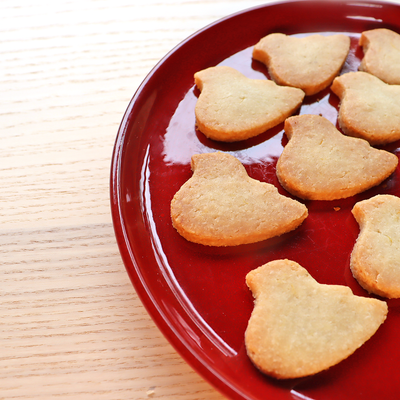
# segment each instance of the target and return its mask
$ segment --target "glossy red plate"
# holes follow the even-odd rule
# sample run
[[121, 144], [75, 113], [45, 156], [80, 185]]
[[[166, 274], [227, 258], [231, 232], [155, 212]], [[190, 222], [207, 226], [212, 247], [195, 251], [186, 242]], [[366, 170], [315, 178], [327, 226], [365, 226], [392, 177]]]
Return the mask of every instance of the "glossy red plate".
[[[206, 247], [185, 241], [171, 226], [170, 201], [182, 184], [191, 177], [190, 159], [193, 154], [218, 150], [231, 153], [243, 163], [251, 177], [276, 185], [282, 194], [289, 195], [280, 187], [275, 174], [276, 162], [286, 142], [282, 125], [253, 139], [235, 144], [224, 144], [211, 141], [195, 129], [194, 107], [198, 96], [192, 74], [202, 69], [220, 64], [232, 66], [251, 78], [268, 78], [265, 67], [251, 58], [252, 46], [262, 37], [273, 32], [301, 35], [317, 32], [328, 34], [332, 32], [347, 33], [351, 38], [351, 50], [343, 71], [356, 70], [363, 54], [357, 40], [363, 30], [385, 27], [400, 32], [400, 7], [389, 3], [353, 1], [292, 1], [263, 6], [235, 14], [210, 25], [187, 39], [166, 56], [151, 72], [137, 91], [129, 105], [118, 132], [112, 161], [111, 182], [111, 207], [116, 236], [122, 257], [134, 286], [146, 308], [162, 332], [187, 362], [226, 397], [233, 399], [319, 399], [394, 399], [400, 396], [400, 378], [397, 368], [400, 362], [400, 336], [399, 301], [389, 300], [389, 314], [387, 320], [369, 341], [346, 360], [326, 371], [304, 379], [277, 381], [261, 374], [248, 359], [244, 346], [244, 334], [253, 306], [252, 296], [245, 283], [245, 275], [251, 270], [273, 259], [288, 258], [298, 262], [320, 283], [348, 285], [356, 295], [369, 296], [353, 278], [349, 269], [349, 259], [359, 228], [350, 211], [355, 202], [379, 193], [400, 195], [398, 170], [380, 186], [352, 198], [329, 202], [308, 201], [309, 216], [300, 228], [279, 238], [251, 245], [223, 248]], [[321, 114], [336, 124], [338, 98], [328, 89], [305, 100], [299, 114]], [[385, 148], [398, 154], [400, 144], [396, 143]]]

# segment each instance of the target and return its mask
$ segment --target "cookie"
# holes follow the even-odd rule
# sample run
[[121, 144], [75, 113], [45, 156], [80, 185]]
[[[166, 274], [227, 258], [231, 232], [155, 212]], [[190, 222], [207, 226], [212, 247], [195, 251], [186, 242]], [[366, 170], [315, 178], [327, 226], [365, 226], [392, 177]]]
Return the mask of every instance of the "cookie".
[[365, 139], [372, 145], [381, 145], [393, 142], [400, 139], [400, 85], [389, 85], [373, 75], [363, 72], [350, 72], [334, 79], [331, 89], [341, 100], [338, 117], [339, 125], [343, 132], [348, 135]]
[[250, 79], [233, 68], [225, 66], [216, 66], [197, 72], [194, 76], [196, 85], [201, 92], [195, 107], [196, 123], [198, 128], [205, 136], [216, 141], [231, 142], [244, 140], [258, 135], [272, 128], [282, 122], [299, 108], [304, 98], [304, 92], [299, 89], [278, 86], [273, 81], [262, 79]]
[[246, 281], [256, 301], [245, 334], [245, 343], [248, 355], [256, 367], [264, 373], [279, 379], [298, 378], [314, 374], [327, 369], [347, 358], [372, 337], [386, 318], [388, 310], [386, 302], [370, 298], [355, 296], [347, 286], [320, 284], [312, 278], [305, 268], [290, 260], [274, 260], [246, 274]]
[[350, 265], [353, 275], [364, 289], [372, 293], [389, 298], [400, 298], [400, 199], [392, 195], [378, 195], [369, 199], [356, 203], [352, 210], [354, 216], [360, 226], [360, 232], [352, 252]]
[[364, 55], [360, 65], [359, 70], [367, 72], [374, 75], [386, 83], [400, 85], [400, 35], [390, 29], [380, 28], [363, 32], [358, 43], [363, 47]]
[[277, 189], [274, 185], [258, 181], [249, 177], [244, 167], [239, 160], [230, 154], [219, 152], [194, 155], [191, 163], [193, 175], [179, 190], [175, 195], [171, 203], [171, 215], [173, 225], [180, 234], [189, 241], [210, 246], [232, 246], [261, 241], [272, 237], [281, 235], [298, 227], [308, 215], [307, 208], [299, 202], [279, 194]]
[[261, 39], [255, 46], [253, 50], [253, 58], [265, 64], [271, 77], [277, 84], [282, 85], [300, 88], [304, 91], [306, 95], [312, 95], [317, 93], [329, 86], [332, 81], [339, 73], [346, 59], [350, 49], [350, 39], [347, 35], [338, 34], [329, 36], [313, 35], [302, 37], [287, 36], [281, 33], [272, 33]]
[[276, 172], [280, 183], [289, 192], [303, 199], [316, 200], [333, 200], [352, 196], [379, 184], [393, 173], [397, 166], [398, 160], [397, 156], [389, 152], [372, 148], [366, 140], [343, 135], [331, 122], [322, 116], [314, 115], [302, 115], [288, 118], [285, 122], [285, 133], [289, 140], [277, 162]]

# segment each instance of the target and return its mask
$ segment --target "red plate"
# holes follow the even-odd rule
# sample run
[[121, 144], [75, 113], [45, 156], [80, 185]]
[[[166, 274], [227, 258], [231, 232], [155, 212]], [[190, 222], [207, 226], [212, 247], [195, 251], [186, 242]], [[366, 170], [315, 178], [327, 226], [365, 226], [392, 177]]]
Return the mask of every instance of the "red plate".
[[[257, 7], [220, 20], [193, 35], [168, 54], [150, 73], [132, 99], [120, 126], [113, 155], [111, 177], [111, 206], [116, 236], [124, 263], [135, 288], [146, 308], [162, 332], [187, 362], [222, 393], [231, 399], [324, 399], [394, 399], [400, 394], [400, 380], [397, 369], [400, 358], [399, 334], [400, 330], [399, 301], [389, 300], [389, 314], [387, 320], [369, 341], [346, 360], [328, 370], [314, 376], [297, 380], [277, 381], [261, 374], [248, 359], [244, 346], [244, 334], [253, 306], [252, 296], [245, 284], [245, 275], [251, 270], [273, 259], [288, 258], [298, 262], [320, 283], [348, 285], [356, 295], [369, 296], [353, 278], [349, 269], [349, 257], [360, 228], [350, 212], [355, 202], [379, 193], [399, 194], [399, 169], [380, 186], [352, 198], [329, 202], [308, 201], [309, 216], [300, 228], [279, 238], [255, 244], [228, 248], [213, 248], [191, 243], [182, 238], [171, 225], [170, 201], [182, 184], [191, 177], [190, 159], [193, 154], [219, 150], [231, 153], [243, 163], [251, 177], [276, 185], [282, 194], [290, 195], [280, 187], [275, 174], [276, 162], [285, 143], [283, 124], [253, 139], [235, 144], [224, 144], [211, 141], [195, 129], [194, 108], [198, 93], [194, 85], [193, 74], [202, 69], [220, 64], [232, 66], [251, 78], [267, 78], [266, 67], [251, 59], [252, 47], [262, 37], [273, 32], [301, 35], [317, 32], [325, 33], [340, 32], [352, 36], [351, 49], [344, 71], [356, 70], [363, 54], [358, 45], [359, 34], [364, 30], [385, 27], [400, 32], [400, 7], [391, 3], [339, 1], [293, 1]], [[338, 98], [328, 89], [305, 100], [300, 113], [322, 114], [336, 124]], [[386, 148], [398, 155], [399, 142]]]

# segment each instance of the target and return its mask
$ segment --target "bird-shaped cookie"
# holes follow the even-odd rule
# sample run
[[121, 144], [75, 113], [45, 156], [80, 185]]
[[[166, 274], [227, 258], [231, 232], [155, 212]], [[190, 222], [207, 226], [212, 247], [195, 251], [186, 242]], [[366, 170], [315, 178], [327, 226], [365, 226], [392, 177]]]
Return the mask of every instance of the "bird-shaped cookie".
[[279, 379], [298, 378], [317, 373], [338, 363], [348, 357], [368, 340], [385, 320], [388, 310], [386, 302], [377, 299], [355, 296], [348, 286], [320, 284], [298, 263], [286, 259], [272, 261], [248, 273], [245, 281], [253, 293], [255, 304], [245, 334], [245, 343], [248, 355], [258, 369], [271, 376]]
[[265, 64], [272, 79], [278, 84], [295, 87], [302, 89], [306, 95], [313, 95], [326, 88], [340, 71], [347, 57], [350, 47], [350, 39], [347, 35], [339, 34], [324, 36], [319, 34], [302, 37], [289, 36], [281, 33], [272, 33], [261, 39], [255, 46], [253, 50], [253, 58]]
[[262, 241], [272, 237], [281, 235], [298, 227], [308, 215], [307, 208], [301, 203], [280, 194], [274, 185], [250, 178], [241, 162], [230, 154], [220, 152], [197, 154], [192, 157], [192, 164], [193, 175], [178, 191], [173, 198], [171, 204], [171, 215], [173, 225], [180, 234], [189, 241], [205, 245], [216, 246], [231, 246]]
[[390, 143], [400, 139], [400, 85], [391, 85], [387, 84], [375, 76], [368, 73], [367, 72], [350, 72], [335, 78], [330, 89], [341, 99], [338, 118], [340, 127], [345, 134], [350, 136], [362, 138], [368, 141], [372, 145], [380, 145]]
[[279, 181], [286, 190], [300, 198], [312, 200], [332, 200], [350, 197], [379, 184], [391, 175], [397, 167], [398, 159], [396, 155], [387, 151], [372, 148], [366, 140], [343, 135], [330, 121], [320, 115], [302, 115], [288, 118], [285, 122], [285, 132], [289, 140], [277, 162], [276, 172]]
[[299, 108], [304, 98], [304, 92], [299, 89], [279, 86], [269, 79], [252, 79], [247, 77], [233, 68], [226, 66], [218, 66], [199, 71], [194, 75], [196, 85], [201, 92], [195, 107], [196, 123], [199, 130], [207, 137], [216, 141], [233, 142], [244, 140], [258, 135], [274, 127], [291, 115]]
[[352, 252], [350, 264], [353, 275], [366, 290], [384, 297], [391, 298], [400, 298], [400, 198], [393, 195], [377, 195], [369, 199], [356, 203], [352, 210], [354, 216], [360, 226], [360, 232]]
[[385, 28], [379, 28], [362, 32], [359, 44], [363, 47], [364, 55], [359, 68], [361, 70], [372, 74], [389, 84], [395, 84], [400, 85], [400, 34]]

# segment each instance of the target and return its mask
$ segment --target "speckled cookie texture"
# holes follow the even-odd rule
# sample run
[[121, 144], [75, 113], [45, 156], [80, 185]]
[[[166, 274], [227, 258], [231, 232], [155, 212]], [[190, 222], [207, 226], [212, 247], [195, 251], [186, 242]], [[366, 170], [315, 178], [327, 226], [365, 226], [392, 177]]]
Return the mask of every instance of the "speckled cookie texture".
[[345, 134], [350, 136], [362, 138], [366, 140], [372, 145], [381, 145], [393, 142], [400, 139], [400, 85], [391, 85], [387, 84], [375, 76], [368, 73], [367, 72], [350, 72], [334, 79], [331, 89], [341, 100], [340, 105], [338, 119], [340, 127]]
[[216, 66], [197, 72], [194, 76], [196, 85], [201, 92], [195, 107], [196, 123], [199, 130], [207, 137], [216, 141], [229, 142], [241, 141], [258, 135], [272, 128], [281, 123], [299, 108], [304, 98], [304, 91], [295, 88], [278, 86], [273, 81], [265, 79], [250, 79], [235, 69], [227, 66]]
[[389, 195], [377, 195], [369, 199], [358, 202], [353, 208], [352, 212], [360, 227], [360, 232], [351, 255], [351, 269], [354, 276], [360, 284], [368, 291], [387, 298], [400, 298], [400, 200], [397, 196]]
[[363, 48], [364, 56], [361, 62], [359, 69], [374, 75], [383, 81], [389, 84], [395, 84], [400, 85], [400, 37], [399, 33], [393, 31], [385, 28], [380, 28], [362, 32], [362, 33], [359, 43]]
[[280, 85], [290, 86], [300, 88], [308, 95], [312, 95], [317, 93], [329, 86], [332, 81], [339, 73], [346, 59], [350, 49], [350, 39], [347, 35], [339, 34], [324, 36], [319, 34], [302, 37], [290, 36], [280, 33], [272, 33], [261, 39], [255, 46], [253, 50], [253, 58], [265, 64], [272, 79]]
[[376, 299], [355, 296], [347, 286], [319, 284], [300, 264], [290, 260], [274, 260], [248, 273], [246, 277], [246, 281], [256, 301], [245, 334], [245, 343], [248, 355], [258, 369], [271, 376], [280, 379], [297, 378], [315, 374], [336, 364], [348, 357], [373, 336], [381, 324], [385, 321], [388, 310], [386, 302]]
[[311, 200], [333, 200], [352, 196], [379, 184], [391, 175], [396, 169], [398, 162], [397, 156], [390, 152], [376, 149], [370, 146], [368, 142], [362, 139], [345, 136], [327, 119], [318, 115], [301, 115], [288, 118], [285, 122], [285, 132], [289, 140], [278, 160], [276, 171], [279, 181], [283, 187], [291, 193], [301, 198]]
[[193, 175], [177, 192], [171, 202], [171, 215], [173, 225], [182, 236], [192, 242], [212, 246], [233, 246], [261, 241], [293, 230], [299, 226], [308, 215], [307, 208], [301, 203], [280, 194], [274, 185], [250, 178], [241, 162], [229, 153], [215, 152], [195, 155], [192, 158], [192, 165]]

